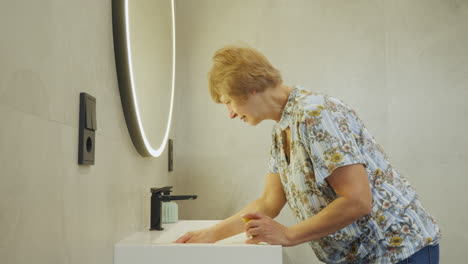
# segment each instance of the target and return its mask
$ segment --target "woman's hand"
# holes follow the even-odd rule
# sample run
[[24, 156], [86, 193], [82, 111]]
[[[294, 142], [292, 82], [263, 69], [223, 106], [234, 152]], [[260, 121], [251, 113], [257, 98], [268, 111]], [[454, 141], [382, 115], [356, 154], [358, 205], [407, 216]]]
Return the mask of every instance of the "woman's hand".
[[293, 246], [290, 236], [288, 227], [282, 225], [271, 218], [267, 216], [257, 212], [258, 213], [248, 214], [242, 215], [243, 218], [251, 219], [245, 224], [246, 233], [249, 238], [246, 242], [248, 244], [257, 244], [261, 242], [265, 242], [272, 245]]
[[212, 243], [216, 242], [213, 231], [209, 229], [201, 229], [203, 230], [198, 230], [189, 232], [185, 234], [179, 238], [175, 241], [172, 243]]

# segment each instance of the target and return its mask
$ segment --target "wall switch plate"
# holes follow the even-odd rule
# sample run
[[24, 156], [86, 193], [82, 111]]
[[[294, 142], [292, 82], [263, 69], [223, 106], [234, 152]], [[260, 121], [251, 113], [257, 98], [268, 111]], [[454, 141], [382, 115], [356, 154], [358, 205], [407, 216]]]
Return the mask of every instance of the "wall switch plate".
[[92, 96], [88, 94], [84, 93], [80, 93], [80, 106], [79, 129], [78, 164], [89, 165], [94, 165], [95, 159], [95, 131], [97, 130], [96, 111], [96, 99]]

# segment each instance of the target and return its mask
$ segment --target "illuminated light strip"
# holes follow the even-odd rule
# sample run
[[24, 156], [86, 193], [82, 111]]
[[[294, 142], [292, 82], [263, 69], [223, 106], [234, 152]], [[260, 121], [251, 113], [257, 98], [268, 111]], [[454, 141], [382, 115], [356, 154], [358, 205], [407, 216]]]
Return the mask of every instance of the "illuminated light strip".
[[135, 111], [137, 116], [138, 126], [142, 135], [145, 147], [148, 152], [154, 157], [159, 157], [163, 151], [166, 145], [168, 140], [171, 123], [173, 106], [175, 86], [175, 56], [176, 52], [175, 50], [176, 46], [175, 41], [175, 21], [174, 0], [171, 0], [172, 22], [173, 49], [173, 53], [172, 82], [172, 90], [171, 95], [170, 110], [164, 138], [163, 141], [158, 149], [154, 149], [151, 145], [146, 136], [144, 128], [140, 116], [138, 104], [137, 97], [134, 86], [134, 81], [132, 59], [131, 47], [130, 38], [130, 33], [128, 7], [128, 0], [125, 0], [125, 13], [126, 37], [127, 46], [128, 58], [130, 73], [131, 88], [133, 100], [135, 107]]

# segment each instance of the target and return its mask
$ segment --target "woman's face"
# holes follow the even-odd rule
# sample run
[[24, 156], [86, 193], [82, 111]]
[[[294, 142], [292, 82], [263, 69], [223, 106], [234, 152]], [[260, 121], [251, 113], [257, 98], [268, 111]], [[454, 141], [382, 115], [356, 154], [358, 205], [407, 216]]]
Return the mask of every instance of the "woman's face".
[[258, 94], [254, 94], [248, 96], [247, 100], [243, 102], [239, 102], [233, 99], [228, 98], [223, 96], [221, 100], [226, 106], [228, 110], [230, 118], [233, 119], [237, 117], [243, 121], [249, 124], [254, 126], [263, 121], [259, 113], [259, 101]]

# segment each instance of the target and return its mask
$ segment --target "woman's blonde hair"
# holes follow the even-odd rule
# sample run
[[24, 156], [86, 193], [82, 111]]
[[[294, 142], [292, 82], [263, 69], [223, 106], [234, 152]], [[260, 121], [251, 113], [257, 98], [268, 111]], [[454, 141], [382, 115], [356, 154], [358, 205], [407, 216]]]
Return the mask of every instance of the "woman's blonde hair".
[[213, 65], [208, 75], [209, 83], [209, 89], [213, 100], [217, 103], [221, 103], [221, 97], [226, 95], [234, 100], [241, 103], [245, 101], [249, 93], [254, 90], [257, 92], [262, 92], [266, 89], [273, 88], [283, 83], [280, 71], [273, 67], [266, 57], [261, 53], [255, 49], [243, 46], [226, 46], [216, 51], [213, 57]]

